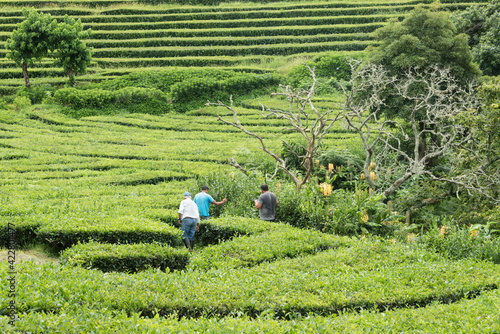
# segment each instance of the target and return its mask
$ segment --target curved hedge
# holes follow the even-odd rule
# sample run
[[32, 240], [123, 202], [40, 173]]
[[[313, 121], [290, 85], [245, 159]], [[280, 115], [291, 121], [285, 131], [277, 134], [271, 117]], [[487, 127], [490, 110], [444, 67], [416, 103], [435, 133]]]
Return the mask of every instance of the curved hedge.
[[119, 245], [93, 242], [87, 243], [80, 243], [62, 252], [59, 260], [61, 264], [66, 264], [74, 266], [80, 266], [87, 269], [98, 269], [104, 272], [112, 272], [110, 271], [133, 273], [150, 268], [158, 268], [163, 271], [168, 270], [172, 271], [185, 269], [189, 262], [189, 253], [186, 248], [176, 249], [169, 246], [158, 244], [121, 244]]
[[160, 90], [153, 88], [127, 87], [116, 91], [108, 91], [99, 89], [83, 90], [78, 90], [74, 88], [65, 88], [57, 90], [54, 94], [54, 100], [61, 104], [75, 109], [88, 108], [102, 108], [107, 106], [120, 107], [124, 107], [133, 112], [156, 114], [168, 113], [171, 109], [167, 95]]

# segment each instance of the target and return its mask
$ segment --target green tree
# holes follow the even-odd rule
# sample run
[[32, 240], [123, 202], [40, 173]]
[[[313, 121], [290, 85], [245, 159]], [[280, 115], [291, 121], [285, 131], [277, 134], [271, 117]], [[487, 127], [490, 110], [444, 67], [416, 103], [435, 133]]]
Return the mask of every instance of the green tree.
[[87, 48], [82, 40], [90, 38], [91, 29], [83, 30], [82, 22], [66, 15], [63, 19], [57, 26], [52, 37], [52, 42], [55, 47], [55, 60], [56, 66], [61, 66], [70, 78], [70, 83], [74, 85], [74, 75], [77, 74], [85, 73], [88, 65], [91, 61], [91, 49]]
[[[395, 20], [390, 21], [387, 25], [375, 31], [374, 35], [380, 46], [368, 48], [368, 61], [384, 67], [390, 75], [396, 78], [404, 78], [409, 70], [424, 71], [432, 67], [449, 68], [452, 76], [458, 79], [454, 82], [460, 85], [477, 78], [481, 73], [478, 67], [473, 61], [467, 35], [458, 33], [448, 13], [440, 12], [435, 9], [430, 10], [418, 5], [402, 22]], [[420, 159], [427, 155], [432, 146], [441, 145], [435, 142], [436, 138], [432, 134], [434, 130], [431, 125], [426, 123], [427, 105], [423, 105], [419, 110], [415, 110], [414, 101], [399, 94], [389, 87], [380, 94], [387, 104], [380, 110], [390, 118], [400, 117], [404, 119], [414, 116], [420, 131], [420, 142], [418, 146]], [[415, 97], [419, 92], [424, 94], [426, 90], [424, 82], [413, 81], [410, 90]], [[425, 160], [428, 165], [435, 165], [440, 156], [436, 156], [432, 159]], [[440, 85], [448, 85], [445, 81]], [[416, 147], [409, 147], [413, 151]]]
[[441, 67], [449, 67], [453, 75], [460, 79], [476, 79], [480, 74], [479, 68], [472, 62], [472, 55], [468, 43], [468, 36], [464, 34], [459, 34], [452, 21], [449, 13], [426, 9], [418, 5], [402, 22], [393, 19], [385, 26], [376, 30], [374, 35], [380, 46], [369, 48], [369, 60], [374, 63], [382, 65], [394, 75], [401, 75], [410, 68], [426, 68], [432, 65], [437, 65]]
[[38, 61], [47, 56], [51, 48], [52, 35], [57, 24], [56, 20], [52, 20], [51, 15], [49, 14], [38, 13], [35, 9], [28, 10], [23, 7], [23, 14], [26, 19], [18, 25], [17, 29], [13, 31], [11, 38], [8, 39], [6, 46], [9, 51], [6, 56], [18, 65], [22, 67], [23, 74], [25, 81], [25, 86], [30, 87], [28, 71], [28, 67]]
[[472, 49], [473, 59], [478, 63], [480, 68], [485, 75], [500, 75], [500, 0], [492, 0], [490, 4], [483, 6], [478, 5], [472, 6], [463, 11], [455, 12], [452, 17], [453, 21], [459, 32], [466, 33], [469, 37], [469, 44]]

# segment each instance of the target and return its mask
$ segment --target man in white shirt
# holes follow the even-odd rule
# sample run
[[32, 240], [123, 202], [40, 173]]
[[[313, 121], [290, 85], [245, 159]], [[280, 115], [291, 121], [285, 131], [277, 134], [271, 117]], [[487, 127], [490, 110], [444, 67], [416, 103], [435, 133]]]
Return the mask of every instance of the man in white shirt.
[[186, 246], [191, 253], [193, 251], [194, 243], [194, 238], [195, 232], [199, 231], [199, 211], [197, 206], [195, 202], [191, 199], [191, 195], [189, 192], [185, 192], [183, 196], [183, 200], [181, 201], [178, 213], [179, 215], [179, 222], [182, 226], [183, 236], [183, 240]]

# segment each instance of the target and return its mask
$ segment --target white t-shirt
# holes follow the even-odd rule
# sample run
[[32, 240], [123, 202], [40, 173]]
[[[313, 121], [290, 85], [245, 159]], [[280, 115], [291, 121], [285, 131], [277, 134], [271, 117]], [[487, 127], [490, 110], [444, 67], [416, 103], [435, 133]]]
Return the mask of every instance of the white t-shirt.
[[199, 211], [197, 206], [195, 202], [189, 197], [188, 197], [181, 201], [178, 213], [182, 215], [182, 219], [186, 218], [190, 218], [199, 219]]

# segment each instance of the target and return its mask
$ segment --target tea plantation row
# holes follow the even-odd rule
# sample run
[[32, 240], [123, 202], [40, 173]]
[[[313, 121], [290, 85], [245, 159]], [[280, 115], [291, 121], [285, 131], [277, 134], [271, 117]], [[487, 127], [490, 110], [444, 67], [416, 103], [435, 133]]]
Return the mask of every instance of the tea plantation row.
[[[48, 1], [1, 1], [0, 5], [7, 6], [0, 17], [0, 57], [8, 51], [1, 48], [21, 19], [22, 6], [36, 6], [39, 11], [50, 13], [57, 19], [67, 14], [82, 20], [85, 29], [92, 28], [92, 34], [86, 45], [93, 47], [94, 62], [89, 69], [89, 74], [76, 79], [81, 82], [100, 81], [105, 74], [104, 68], [115, 67], [135, 68], [157, 66], [238, 66], [252, 64], [265, 68], [272, 58], [306, 56], [320, 52], [340, 51], [354, 54], [373, 44], [369, 33], [384, 25], [389, 18], [402, 18], [418, 4], [426, 1], [402, 1], [390, 4], [382, 1], [369, 1], [350, 3], [336, 1], [276, 4], [225, 4], [221, 6], [156, 6], [132, 3], [125, 1], [71, 1], [55, 7]], [[13, 94], [23, 83], [21, 70], [5, 58], [0, 60], [0, 94]], [[49, 59], [31, 69], [35, 84], [46, 83], [61, 84], [65, 75], [53, 66]], [[485, 1], [446, 1], [443, 5], [446, 10], [462, 9], [474, 3], [485, 3]], [[62, 78], [54, 81], [54, 76]]]

